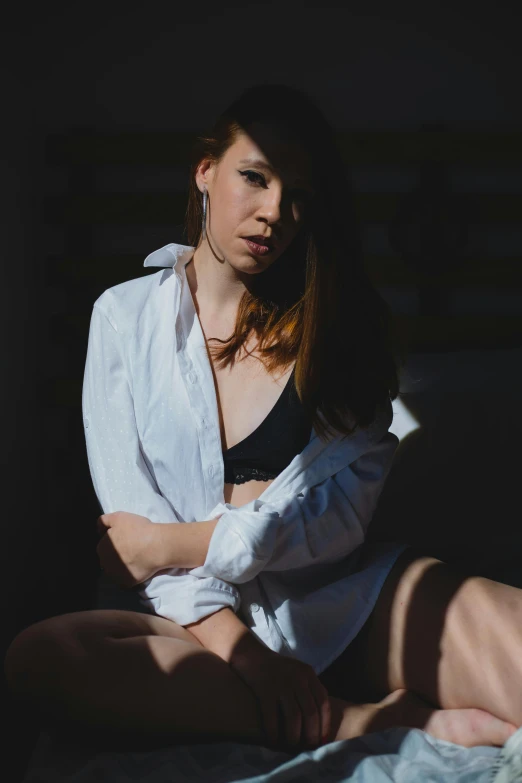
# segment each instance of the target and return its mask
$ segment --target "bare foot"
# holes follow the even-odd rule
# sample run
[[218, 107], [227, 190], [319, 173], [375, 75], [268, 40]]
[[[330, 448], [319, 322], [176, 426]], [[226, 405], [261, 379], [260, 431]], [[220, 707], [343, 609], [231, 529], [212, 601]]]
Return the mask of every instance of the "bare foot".
[[480, 745], [501, 746], [516, 730], [515, 726], [499, 719], [486, 711], [474, 708], [441, 710], [433, 707], [408, 690], [397, 690], [376, 704], [352, 704], [340, 699], [331, 697], [334, 737], [327, 741], [335, 741], [352, 738], [363, 734], [400, 726], [422, 729], [434, 737], [467, 747]]
[[[426, 723], [418, 726], [434, 737], [467, 747], [482, 745], [501, 747], [516, 730], [515, 726], [498, 718], [487, 711], [478, 708], [456, 709], [434, 709], [413, 694], [406, 692], [408, 700], [412, 703], [412, 714], [425, 715]], [[413, 706], [413, 700], [417, 700], [418, 706]]]

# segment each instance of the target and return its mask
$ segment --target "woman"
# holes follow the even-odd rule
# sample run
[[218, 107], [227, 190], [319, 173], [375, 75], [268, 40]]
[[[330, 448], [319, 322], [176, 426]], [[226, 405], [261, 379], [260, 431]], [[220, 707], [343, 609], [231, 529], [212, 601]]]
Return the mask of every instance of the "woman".
[[39, 622], [20, 633], [7, 652], [6, 671], [11, 688], [53, 725], [77, 722], [101, 735], [123, 735], [132, 747], [147, 736], [160, 743], [229, 739], [291, 749], [310, 747], [395, 725], [414, 726], [464, 745], [501, 745], [522, 722], [521, 673], [522, 600], [520, 590], [480, 578], [464, 578], [445, 564], [398, 546], [361, 546], [398, 442], [390, 432], [391, 402], [398, 394], [396, 361], [390, 337], [388, 308], [365, 276], [348, 183], [331, 128], [308, 96], [287, 86], [263, 85], [247, 90], [217, 121], [211, 135], [198, 139], [191, 171], [187, 221], [188, 245], [171, 244], [150, 255], [144, 264], [164, 269], [106, 290], [93, 307], [84, 382], [83, 411], [89, 466], [101, 509], [98, 552], [103, 570], [120, 585], [138, 591], [145, 611], [97, 610], [68, 614]]

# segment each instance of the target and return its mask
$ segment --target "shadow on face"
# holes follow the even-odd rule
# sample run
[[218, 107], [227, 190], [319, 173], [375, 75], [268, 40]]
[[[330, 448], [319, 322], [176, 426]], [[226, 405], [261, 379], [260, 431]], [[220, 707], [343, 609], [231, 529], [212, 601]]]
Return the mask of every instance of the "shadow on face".
[[[272, 125], [255, 122], [246, 130], [240, 133], [218, 164], [205, 160], [198, 169], [196, 179], [199, 189], [208, 189], [207, 241], [211, 252], [220, 260], [225, 259], [238, 271], [253, 273], [261, 272], [277, 260], [290, 244], [306, 222], [307, 211], [315, 194], [311, 179], [311, 166], [307, 152], [300, 143], [284, 137], [283, 133]], [[265, 237], [273, 243], [270, 252], [256, 255], [246, 241], [245, 237]]]

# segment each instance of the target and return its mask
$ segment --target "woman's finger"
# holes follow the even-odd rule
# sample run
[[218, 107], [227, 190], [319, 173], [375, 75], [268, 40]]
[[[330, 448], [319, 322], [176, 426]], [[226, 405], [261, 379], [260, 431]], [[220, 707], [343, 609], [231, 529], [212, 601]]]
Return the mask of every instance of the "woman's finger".
[[299, 744], [301, 740], [301, 736], [303, 721], [303, 716], [299, 705], [294, 694], [290, 691], [279, 694], [279, 703], [284, 716], [284, 723], [285, 733], [289, 745], [293, 747]]
[[320, 739], [323, 741], [330, 736], [331, 730], [331, 705], [329, 692], [324, 686], [318, 678], [312, 680], [310, 687], [311, 692], [315, 699], [321, 720]]
[[99, 541], [96, 547], [96, 552], [98, 557], [100, 561], [101, 562], [104, 557], [106, 544], [105, 540], [105, 537], [102, 537]]
[[258, 697], [257, 701], [261, 712], [263, 728], [269, 744], [274, 748], [278, 746], [278, 722], [277, 701]]
[[98, 535], [103, 536], [107, 531], [110, 527], [106, 518], [104, 521], [104, 515], [102, 515], [97, 518], [96, 525]]
[[109, 533], [101, 538], [96, 548], [97, 553], [101, 568], [108, 576], [123, 587], [129, 586], [129, 575], [126, 568], [122, 566], [121, 560], [116, 554], [109, 535]]
[[103, 536], [100, 540], [96, 548], [96, 550], [100, 564], [103, 570], [108, 572], [111, 570], [110, 551], [109, 541], [108, 536]]
[[319, 745], [321, 737], [321, 718], [318, 704], [314, 695], [308, 687], [301, 687], [296, 693], [296, 697], [304, 720], [303, 733], [303, 738], [308, 745], [316, 746]]

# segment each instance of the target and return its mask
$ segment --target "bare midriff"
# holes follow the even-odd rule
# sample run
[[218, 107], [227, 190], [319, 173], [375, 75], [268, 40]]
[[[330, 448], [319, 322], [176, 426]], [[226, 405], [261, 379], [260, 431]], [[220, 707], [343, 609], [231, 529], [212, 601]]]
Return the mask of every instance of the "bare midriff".
[[238, 507], [258, 498], [267, 487], [272, 483], [274, 479], [264, 481], [258, 480], [251, 480], [242, 484], [224, 483], [224, 497], [225, 501]]

